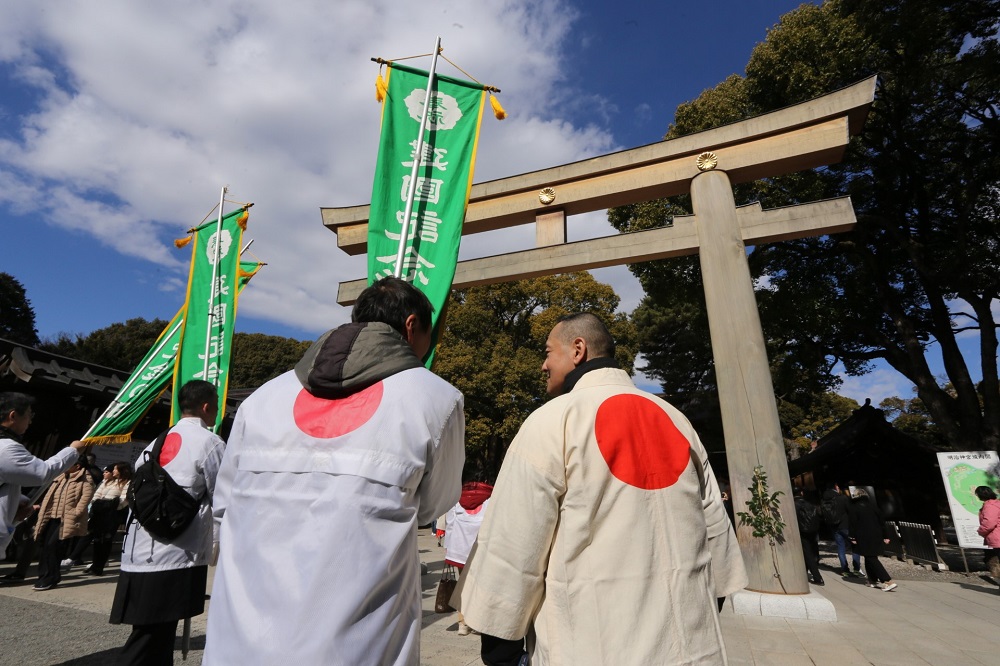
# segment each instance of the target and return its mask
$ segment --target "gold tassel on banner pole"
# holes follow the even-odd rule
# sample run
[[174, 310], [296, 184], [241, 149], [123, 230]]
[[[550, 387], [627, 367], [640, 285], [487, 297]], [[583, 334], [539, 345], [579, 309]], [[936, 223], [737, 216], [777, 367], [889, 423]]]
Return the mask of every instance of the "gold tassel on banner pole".
[[[501, 93], [499, 88], [489, 85], [485, 85], [473, 77], [443, 54], [443, 48], [438, 48], [438, 55], [454, 67], [469, 79], [478, 84], [483, 85], [483, 89], [489, 93], [490, 104], [496, 120], [502, 120], [507, 117], [507, 113], [493, 93]], [[376, 101], [382, 103], [387, 94], [387, 83], [382, 76], [381, 65], [387, 65], [391, 66], [393, 62], [435, 55], [430, 53], [387, 60], [380, 57], [371, 57], [372, 61], [380, 65], [379, 73], [375, 82], [376, 90]]]
[[376, 101], [380, 103], [384, 101], [387, 93], [387, 85], [382, 75], [381, 67], [375, 83], [376, 91]]
[[489, 96], [491, 107], [495, 116], [496, 120], [501, 120], [505, 119], [507, 115], [506, 112], [492, 92], [490, 92]]
[[[218, 207], [218, 203], [203, 219], [199, 224], [188, 230], [188, 236], [174, 240], [175, 247], [179, 249], [187, 246], [193, 239], [193, 234], [208, 218]], [[244, 211], [237, 221], [237, 223], [243, 231], [246, 231], [248, 218], [249, 214], [248, 209], [254, 205], [253, 201], [247, 203], [226, 199], [225, 201], [239, 205], [243, 207]]]

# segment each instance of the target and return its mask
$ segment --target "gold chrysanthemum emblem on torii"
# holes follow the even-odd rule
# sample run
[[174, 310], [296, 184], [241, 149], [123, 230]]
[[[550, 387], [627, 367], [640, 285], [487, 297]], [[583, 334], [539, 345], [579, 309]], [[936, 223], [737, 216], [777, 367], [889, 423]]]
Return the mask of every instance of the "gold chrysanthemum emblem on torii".
[[548, 205], [552, 203], [555, 199], [556, 195], [554, 188], [550, 187], [545, 187], [539, 191], [538, 198], [540, 202], [544, 205]]
[[701, 171], [708, 171], [714, 169], [718, 164], [718, 158], [715, 153], [707, 151], [699, 154], [696, 160], [697, 168]]

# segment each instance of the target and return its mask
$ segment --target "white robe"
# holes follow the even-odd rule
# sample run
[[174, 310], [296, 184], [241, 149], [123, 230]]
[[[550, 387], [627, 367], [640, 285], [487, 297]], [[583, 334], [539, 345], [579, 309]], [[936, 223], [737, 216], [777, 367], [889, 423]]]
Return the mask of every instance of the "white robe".
[[304, 389], [292, 371], [273, 380], [248, 397], [237, 413], [220, 474], [215, 506], [217, 519], [221, 519], [220, 558], [210, 604], [204, 664], [220, 666], [261, 664], [318, 665], [418, 665], [421, 621], [420, 578], [415, 529], [449, 509], [459, 499], [464, 458], [464, 419], [462, 394], [425, 368], [408, 369], [383, 379], [379, 407], [359, 427], [331, 438], [309, 436], [292, 420], [296, 401]]
[[[193, 497], [202, 497], [199, 512], [187, 529], [174, 540], [167, 542], [153, 537], [135, 520], [130, 518], [122, 550], [121, 571], [139, 573], [175, 570], [208, 565], [212, 554], [213, 538], [212, 501], [217, 476], [226, 444], [204, 425], [199, 417], [184, 417], [170, 429], [171, 434], [180, 435], [181, 445], [175, 456], [162, 466], [164, 470]], [[145, 462], [145, 453], [152, 450], [155, 442], [149, 444], [135, 462], [136, 469]], [[165, 459], [161, 453], [161, 461]]]
[[488, 498], [479, 506], [471, 510], [467, 510], [458, 503], [446, 514], [444, 543], [446, 560], [461, 565], [465, 564], [478, 534], [489, 500]]
[[[486, 634], [513, 640], [527, 636], [532, 666], [606, 664], [724, 664], [725, 652], [715, 600], [746, 585], [746, 576], [736, 540], [704, 448], [688, 421], [668, 403], [635, 388], [625, 371], [599, 368], [583, 375], [570, 393], [552, 400], [528, 417], [506, 454], [477, 542], [453, 599], [470, 626]], [[636, 414], [617, 405], [640, 405]], [[638, 442], [629, 460], [628, 442]]]

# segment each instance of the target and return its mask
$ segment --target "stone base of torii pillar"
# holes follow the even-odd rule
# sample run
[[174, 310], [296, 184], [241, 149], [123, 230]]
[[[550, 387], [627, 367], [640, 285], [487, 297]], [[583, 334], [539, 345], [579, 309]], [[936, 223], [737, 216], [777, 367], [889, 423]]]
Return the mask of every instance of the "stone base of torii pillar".
[[835, 622], [838, 618], [833, 603], [817, 591], [813, 590], [806, 594], [793, 595], [783, 594], [772, 594], [742, 590], [730, 596], [733, 612], [737, 615], [773, 617]]

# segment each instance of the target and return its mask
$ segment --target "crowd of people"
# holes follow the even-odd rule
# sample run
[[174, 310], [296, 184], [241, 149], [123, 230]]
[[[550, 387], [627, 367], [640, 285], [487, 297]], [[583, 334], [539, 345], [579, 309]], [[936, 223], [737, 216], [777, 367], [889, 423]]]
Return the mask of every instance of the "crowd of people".
[[[890, 540], [882, 513], [864, 488], [857, 488], [851, 499], [841, 491], [839, 484], [834, 483], [825, 491], [821, 507], [807, 501], [803, 488], [796, 488], [794, 502], [805, 563], [808, 571], [810, 583], [820, 586], [825, 584], [819, 566], [819, 532], [823, 524], [828, 527], [836, 543], [842, 576], [846, 578], [867, 576], [868, 587], [890, 592], [898, 588], [879, 559]], [[853, 570], [848, 567], [847, 549], [851, 550]], [[861, 569], [860, 558], [864, 556], [865, 570]]]
[[[483, 662], [492, 666], [535, 664], [719, 664], [727, 661], [718, 614], [726, 597], [745, 587], [748, 579], [732, 522], [728, 493], [721, 490], [698, 435], [678, 409], [638, 387], [615, 361], [615, 343], [601, 319], [587, 312], [561, 317], [548, 335], [543, 366], [549, 400], [526, 419], [505, 455], [495, 484], [462, 482], [465, 459], [464, 396], [424, 366], [432, 346], [431, 305], [423, 294], [405, 281], [386, 277], [361, 292], [350, 322], [321, 335], [292, 370], [266, 383], [241, 404], [226, 443], [212, 431], [220, 405], [216, 386], [196, 379], [180, 388], [181, 419], [143, 452], [135, 466], [108, 466], [98, 487], [80, 456], [85, 443], [77, 441], [43, 462], [19, 443], [32, 419], [32, 401], [19, 393], [0, 394], [0, 546], [7, 547], [19, 523], [34, 515], [34, 537], [40, 549], [38, 591], [57, 586], [61, 570], [94, 551], [87, 573], [102, 575], [125, 505], [130, 476], [154, 461], [178, 485], [191, 507], [186, 518], [169, 538], [134, 511], [127, 520], [110, 620], [133, 627], [120, 655], [120, 664], [171, 665], [178, 622], [204, 612], [209, 565], [217, 565], [209, 607], [203, 664], [419, 664], [422, 616], [416, 528], [444, 516], [444, 561], [462, 572], [449, 602], [458, 612], [459, 634], [479, 634]], [[862, 575], [861, 556], [872, 587], [896, 588], [878, 561], [883, 537], [877, 508], [863, 496], [851, 501], [834, 485], [823, 499], [844, 576]], [[814, 584], [822, 584], [815, 528], [822, 512], [799, 495], [796, 500], [805, 559]], [[21, 487], [51, 485], [38, 506], [21, 496]], [[1000, 520], [1000, 502], [986, 497], [985, 520]]]
[[[93, 560], [83, 571], [88, 575], [101, 576], [110, 555], [113, 538], [124, 521], [127, 511], [126, 494], [132, 466], [124, 462], [106, 466], [103, 471], [95, 465], [93, 453], [84, 453], [84, 443], [76, 441], [45, 462], [37, 459], [21, 445], [20, 440], [34, 416], [34, 399], [26, 394], [8, 392], [0, 395], [0, 486], [0, 518], [4, 525], [0, 552], [11, 552], [18, 563], [14, 571], [3, 576], [4, 583], [25, 580], [32, 559], [37, 556], [38, 576], [33, 588], [36, 592], [50, 590], [59, 584], [63, 574], [74, 566], [84, 566], [83, 558], [91, 544]], [[35, 487], [45, 490], [37, 504], [21, 494], [21, 487]]]

